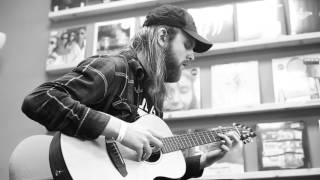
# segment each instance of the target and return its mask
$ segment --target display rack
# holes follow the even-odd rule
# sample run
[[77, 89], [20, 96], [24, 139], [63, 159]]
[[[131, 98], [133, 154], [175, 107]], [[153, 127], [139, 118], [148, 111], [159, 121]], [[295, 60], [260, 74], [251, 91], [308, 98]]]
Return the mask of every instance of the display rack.
[[284, 103], [266, 103], [258, 105], [254, 105], [237, 107], [219, 107], [203, 109], [196, 109], [184, 111], [180, 111], [166, 112], [164, 114], [164, 119], [168, 121], [175, 120], [179, 120], [199, 118], [212, 117], [232, 115], [251, 114], [255, 113], [270, 112], [282, 111], [293, 110], [301, 110], [306, 109], [319, 108], [320, 106], [320, 101], [311, 101], [310, 102], [306, 102]]
[[309, 33], [293, 35], [287, 35], [281, 36], [276, 39], [259, 39], [255, 40], [241, 41], [225, 43], [220, 43], [214, 44], [210, 50], [210, 51], [201, 54], [197, 54], [197, 57], [201, 57], [217, 55], [222, 54], [233, 53], [258, 50], [284, 47], [296, 46], [312, 44], [320, 43], [320, 32], [312, 32], [314, 33]]
[[[278, 170], [262, 171], [244, 172], [246, 173], [233, 174], [215, 175], [214, 179], [268, 179], [277, 178], [296, 177], [301, 177], [316, 176], [320, 175], [320, 168], [310, 168], [308, 169], [304, 169], [284, 170]], [[212, 178], [199, 178], [197, 179], [205, 180], [209, 180]]]
[[[204, 4], [209, 2], [209, 0], [194, 1], [188, 0], [124, 0], [107, 3], [104, 3], [69, 9], [52, 12], [49, 13], [49, 19], [54, 23], [58, 23], [61, 21], [70, 21], [94, 16], [118, 13], [126, 13], [132, 11], [151, 9], [152, 8], [166, 3], [177, 4], [181, 4], [190, 6], [197, 3]], [[265, 103], [256, 105], [233, 107], [218, 107], [202, 109], [197, 109], [185, 111], [165, 112], [164, 115], [164, 120], [174, 122], [182, 122], [182, 120], [228, 116], [233, 115], [245, 115], [272, 112], [283, 112], [295, 110], [318, 109], [320, 108], [320, 101], [312, 101], [308, 102], [276, 103]], [[227, 43], [216, 43], [208, 52], [195, 55], [201, 59], [208, 59], [203, 57], [212, 57], [216, 55], [236, 53], [284, 47], [289, 47], [316, 44], [320, 44], [320, 32], [311, 33], [292, 35], [284, 35], [274, 39], [263, 39], [231, 42]], [[268, 179], [282, 177], [293, 177], [316, 176], [320, 176], [320, 168], [311, 168], [307, 169], [280, 170], [264, 171], [251, 171], [239, 174], [230, 174], [216, 175], [213, 179]], [[251, 0], [227, 1], [220, 1], [216, 0], [209, 3], [218, 2], [222, 4], [233, 2], [250, 1]], [[65, 69], [59, 70], [52, 69], [48, 73], [55, 73], [65, 71]], [[199, 178], [202, 179], [211, 179], [209, 178]]]
[[175, 3], [179, 2], [188, 1], [189, 0], [134, 0], [120, 0], [122, 1], [117, 1], [105, 3], [96, 4], [83, 7], [66, 9], [67, 10], [62, 10], [51, 12], [49, 12], [49, 19], [53, 21], [58, 21], [74, 19], [83, 17], [87, 17], [102, 14], [113, 13], [115, 12], [120, 13], [126, 11], [139, 9], [144, 8], [153, 7], [170, 2], [171, 3]]

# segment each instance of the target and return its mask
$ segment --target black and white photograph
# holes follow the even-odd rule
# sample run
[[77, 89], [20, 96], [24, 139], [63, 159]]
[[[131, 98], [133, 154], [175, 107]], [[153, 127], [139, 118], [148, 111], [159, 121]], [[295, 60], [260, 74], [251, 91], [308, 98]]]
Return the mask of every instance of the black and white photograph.
[[175, 83], [166, 83], [166, 87], [167, 95], [164, 102], [164, 111], [173, 111], [186, 110], [197, 109], [201, 108], [200, 106], [201, 102], [200, 81], [200, 68], [194, 68], [184, 69], [182, 72], [181, 77], [179, 81]]
[[69, 28], [51, 31], [50, 33], [48, 49], [48, 56], [46, 62], [46, 71], [52, 71], [61, 69], [65, 69], [75, 67], [79, 63], [85, 58], [86, 47], [87, 37], [87, 30], [86, 26], [80, 26], [82, 27]]
[[134, 32], [134, 20], [133, 18], [129, 18], [127, 19], [123, 19], [114, 21], [100, 22], [95, 24], [94, 41], [93, 50], [94, 54], [100, 54], [115, 53], [123, 48], [128, 44], [131, 37]]
[[320, 0], [118, 0], [0, 0], [0, 112], [1, 116], [0, 137], [1, 150], [0, 157], [0, 180], [198, 180], [320, 180]]

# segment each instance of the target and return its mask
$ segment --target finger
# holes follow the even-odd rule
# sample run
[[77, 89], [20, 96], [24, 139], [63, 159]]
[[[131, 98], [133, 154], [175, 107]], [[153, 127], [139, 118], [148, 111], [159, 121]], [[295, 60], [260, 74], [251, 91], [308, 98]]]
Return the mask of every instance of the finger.
[[229, 146], [233, 145], [232, 144], [232, 141], [231, 140], [227, 135], [223, 134], [219, 134], [219, 136], [225, 141], [224, 145], [225, 144]]
[[145, 145], [143, 149], [142, 160], [146, 160], [151, 156], [152, 152], [152, 150], [150, 146], [149, 145]]
[[223, 143], [220, 147], [220, 148], [222, 151], [223, 152], [229, 152], [230, 150], [230, 148], [224, 144]]
[[159, 139], [163, 139], [161, 138], [165, 137], [158, 132], [153, 131], [149, 130], [149, 131], [151, 134], [153, 136]]
[[149, 138], [150, 144], [151, 145], [155, 147], [155, 150], [158, 150], [162, 148], [163, 147], [163, 143], [157, 138], [151, 135]]
[[234, 132], [229, 132], [227, 135], [233, 140], [239, 142], [240, 141], [240, 137], [238, 133]]
[[140, 149], [136, 150], [137, 154], [137, 160], [140, 161], [142, 160], [143, 152], [143, 148], [138, 148]]

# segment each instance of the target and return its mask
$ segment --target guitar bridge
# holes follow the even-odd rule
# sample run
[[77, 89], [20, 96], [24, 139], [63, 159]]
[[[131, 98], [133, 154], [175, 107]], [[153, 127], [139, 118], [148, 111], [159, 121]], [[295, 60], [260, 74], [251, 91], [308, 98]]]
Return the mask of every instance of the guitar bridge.
[[107, 140], [106, 138], [106, 149], [109, 156], [111, 160], [115, 167], [123, 177], [127, 176], [128, 173], [127, 172], [125, 163], [123, 159], [116, 143], [114, 140]]

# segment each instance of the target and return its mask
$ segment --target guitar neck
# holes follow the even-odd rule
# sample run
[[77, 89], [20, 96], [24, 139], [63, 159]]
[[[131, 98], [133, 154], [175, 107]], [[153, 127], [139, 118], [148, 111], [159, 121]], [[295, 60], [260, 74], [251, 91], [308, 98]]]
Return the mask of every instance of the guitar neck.
[[220, 142], [221, 140], [220, 136], [217, 134], [224, 134], [230, 131], [238, 131], [233, 127], [223, 127], [225, 128], [221, 128], [213, 130], [207, 131], [203, 131], [185, 134], [168, 137], [162, 138], [161, 140], [163, 144], [162, 153], [167, 153], [190, 148], [202, 145], [216, 142]]

